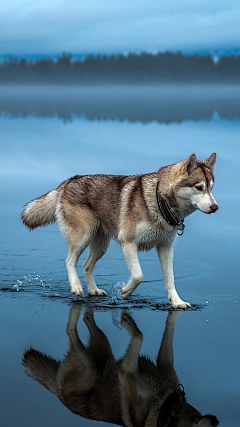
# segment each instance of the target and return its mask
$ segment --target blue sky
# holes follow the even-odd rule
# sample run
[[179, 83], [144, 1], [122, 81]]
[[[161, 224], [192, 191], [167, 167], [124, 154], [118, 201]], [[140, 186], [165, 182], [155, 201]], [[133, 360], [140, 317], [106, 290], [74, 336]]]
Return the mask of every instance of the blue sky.
[[40, 0], [9, 0], [1, 3], [0, 18], [0, 55], [9, 54], [21, 55], [58, 54], [63, 51], [81, 54], [92, 53], [98, 53], [139, 52], [144, 51], [153, 52], [170, 50], [188, 53], [195, 52], [227, 52], [240, 49], [240, 2], [236, 0], [187, 0], [183, 2], [179, 0], [143, 0]]

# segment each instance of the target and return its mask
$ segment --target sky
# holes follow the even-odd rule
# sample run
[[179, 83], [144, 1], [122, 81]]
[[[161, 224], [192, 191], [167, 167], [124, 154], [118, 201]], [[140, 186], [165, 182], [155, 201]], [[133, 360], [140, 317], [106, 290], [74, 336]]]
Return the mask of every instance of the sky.
[[240, 0], [234, 0], [105, 0], [9, 0], [1, 2], [0, 15], [0, 55], [53, 55], [60, 54], [64, 51], [76, 54], [98, 53], [103, 54], [137, 52], [180, 51], [184, 53], [191, 53], [195, 52], [206, 53], [240, 51]]

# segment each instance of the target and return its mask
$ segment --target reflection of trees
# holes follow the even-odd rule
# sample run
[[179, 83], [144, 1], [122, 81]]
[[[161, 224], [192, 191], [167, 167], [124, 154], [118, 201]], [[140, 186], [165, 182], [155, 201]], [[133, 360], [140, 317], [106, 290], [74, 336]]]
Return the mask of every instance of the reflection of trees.
[[240, 57], [232, 55], [227, 57], [221, 57], [216, 65], [210, 55], [184, 55], [181, 53], [172, 53], [168, 52], [155, 55], [149, 53], [122, 55], [115, 56], [97, 55], [98, 56], [89, 55], [83, 60], [72, 60], [71, 54], [64, 53], [56, 61], [52, 59], [44, 59], [33, 61], [26, 61], [26, 59], [11, 59], [0, 64], [0, 81], [5, 82], [50, 82], [70, 83], [93, 82], [97, 83], [106, 82], [151, 82], [170, 81], [187, 82], [190, 80], [196, 82], [219, 82], [223, 81], [236, 82], [240, 81]]
[[70, 120], [74, 117], [85, 117], [89, 120], [104, 119], [138, 121], [144, 123], [155, 121], [162, 123], [180, 122], [184, 120], [210, 120], [215, 112], [222, 118], [232, 119], [240, 117], [240, 86], [231, 87], [226, 85], [166, 85], [162, 84], [156, 85], [129, 85], [117, 84], [106, 86], [101, 85], [57, 86], [45, 86], [23, 85], [13, 86], [7, 85], [0, 87], [0, 113], [11, 114], [11, 116], [20, 116], [35, 115], [43, 117], [52, 117], [56, 115], [64, 120]]

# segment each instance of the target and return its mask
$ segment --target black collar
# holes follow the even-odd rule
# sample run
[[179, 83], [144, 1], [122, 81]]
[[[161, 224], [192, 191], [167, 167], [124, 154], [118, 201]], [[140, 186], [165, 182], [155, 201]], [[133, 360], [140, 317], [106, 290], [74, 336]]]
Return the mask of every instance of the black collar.
[[178, 235], [182, 235], [184, 231], [185, 226], [183, 222], [184, 222], [184, 219], [179, 220], [173, 213], [170, 208], [166, 200], [162, 198], [158, 192], [159, 183], [158, 181], [156, 188], [156, 195], [158, 206], [159, 209], [163, 217], [168, 223], [169, 225], [173, 226], [177, 226], [178, 234]]
[[185, 394], [183, 385], [179, 384], [176, 389], [173, 393], [169, 395], [165, 402], [163, 404], [159, 413], [157, 423], [157, 427], [164, 427], [168, 422], [170, 418], [173, 411], [180, 402], [186, 402]]

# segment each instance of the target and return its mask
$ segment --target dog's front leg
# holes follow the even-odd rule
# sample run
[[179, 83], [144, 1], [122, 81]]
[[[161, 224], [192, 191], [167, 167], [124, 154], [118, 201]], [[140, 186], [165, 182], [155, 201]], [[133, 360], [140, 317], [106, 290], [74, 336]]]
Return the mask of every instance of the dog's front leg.
[[173, 265], [173, 243], [168, 246], [163, 246], [157, 247], [157, 250], [162, 270], [165, 282], [166, 289], [168, 296], [168, 298], [174, 308], [182, 308], [184, 309], [192, 306], [188, 302], [182, 301], [177, 292], [175, 286], [174, 282]]
[[137, 246], [134, 242], [129, 242], [131, 243], [122, 243], [121, 245], [122, 249], [126, 262], [131, 274], [130, 281], [129, 279], [128, 283], [121, 288], [121, 297], [124, 299], [128, 298], [133, 292], [137, 287], [143, 279], [143, 275], [141, 267], [139, 262]]

